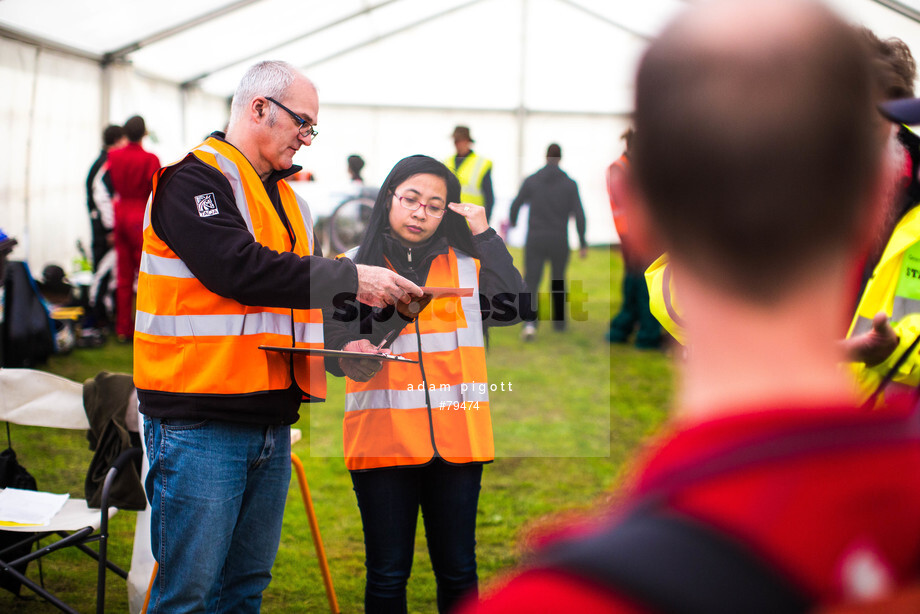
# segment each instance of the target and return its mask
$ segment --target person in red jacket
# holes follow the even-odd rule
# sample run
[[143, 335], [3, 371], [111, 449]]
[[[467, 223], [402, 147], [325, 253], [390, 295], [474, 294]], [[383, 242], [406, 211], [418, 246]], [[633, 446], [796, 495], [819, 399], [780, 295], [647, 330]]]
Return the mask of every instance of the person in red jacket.
[[108, 176], [115, 191], [114, 210], [115, 214], [114, 241], [117, 259], [116, 318], [115, 331], [119, 340], [127, 341], [133, 338], [134, 328], [134, 313], [133, 306], [135, 281], [140, 265], [144, 211], [152, 188], [152, 178], [161, 166], [157, 156], [143, 149], [141, 142], [147, 133], [144, 118], [134, 115], [125, 123], [124, 132], [129, 142], [125, 147], [108, 152]]
[[630, 232], [642, 246], [658, 241], [667, 249], [682, 302], [690, 351], [682, 362], [671, 422], [638, 462], [614, 504], [545, 543], [503, 586], [460, 610], [464, 614], [571, 612], [613, 613], [730, 612], [809, 612], [873, 604], [881, 611], [894, 611], [884, 603], [917, 581], [920, 561], [920, 425], [914, 403], [894, 404], [871, 411], [860, 406], [836, 339], [848, 313], [848, 287], [855, 254], [863, 251], [883, 221], [886, 187], [901, 170], [882, 149], [892, 128], [875, 110], [880, 94], [871, 59], [857, 32], [821, 4], [789, 0], [694, 4], [650, 44], [637, 72], [630, 208]]
[[611, 319], [607, 336], [608, 341], [612, 343], [626, 343], [635, 329], [635, 346], [641, 349], [656, 349], [662, 346], [662, 328], [650, 311], [649, 302], [649, 291], [643, 274], [651, 262], [634, 252], [624, 209], [622, 187], [629, 172], [629, 163], [630, 144], [635, 132], [630, 126], [621, 137], [626, 146], [622, 155], [607, 168], [606, 175], [606, 185], [616, 231], [620, 239], [620, 249], [623, 263], [622, 300], [619, 312]]

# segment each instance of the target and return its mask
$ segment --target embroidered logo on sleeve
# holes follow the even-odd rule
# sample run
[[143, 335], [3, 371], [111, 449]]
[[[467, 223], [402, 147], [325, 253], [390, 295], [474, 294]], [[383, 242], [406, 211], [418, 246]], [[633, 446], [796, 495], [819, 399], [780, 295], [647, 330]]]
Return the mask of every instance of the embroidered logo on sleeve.
[[195, 200], [200, 218], [201, 217], [207, 217], [219, 214], [214, 193], [209, 193], [196, 196], [195, 195]]

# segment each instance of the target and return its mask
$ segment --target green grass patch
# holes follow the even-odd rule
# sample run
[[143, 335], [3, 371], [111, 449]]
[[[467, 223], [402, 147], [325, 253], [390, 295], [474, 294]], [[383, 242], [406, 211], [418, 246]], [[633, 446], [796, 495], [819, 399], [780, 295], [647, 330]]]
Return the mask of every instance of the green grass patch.
[[[574, 256], [569, 265], [570, 305], [577, 299], [587, 317], [569, 323], [568, 331], [556, 334], [547, 321], [541, 324], [535, 341], [526, 344], [519, 340], [520, 326], [492, 330], [488, 355], [489, 382], [506, 384], [506, 391], [489, 392], [498, 458], [485, 468], [479, 511], [477, 556], [484, 585], [519, 562], [528, 533], [565, 512], [584, 509], [606, 498], [640, 443], [659, 427], [672, 393], [670, 361], [660, 352], [638, 350], [630, 345], [609, 345], [605, 339], [609, 319], [618, 306], [621, 263], [619, 252], [596, 248], [585, 261]], [[364, 558], [361, 523], [349, 476], [343, 463], [341, 423], [344, 403], [344, 380], [330, 376], [327, 403], [303, 406], [299, 423], [304, 438], [293, 448], [304, 464], [341, 611], [363, 612]], [[263, 612], [327, 612], [326, 598], [298, 485], [293, 479], [285, 510], [284, 529], [271, 585], [264, 595]], [[82, 495], [82, 480], [91, 457], [84, 434], [64, 431], [49, 438], [47, 430], [13, 426], [13, 442], [22, 462], [36, 477], [40, 489]], [[94, 565], [84, 554], [55, 553], [44, 565], [45, 583], [82, 611], [93, 610]], [[131, 372], [131, 347], [111, 343], [102, 348], [82, 350], [50, 359], [47, 370], [81, 382], [102, 370]], [[409, 593], [410, 612], [436, 612], [434, 583], [420, 521]], [[113, 559], [129, 564], [135, 513], [123, 512], [116, 516], [111, 547]], [[52, 612], [57, 610], [32, 598], [19, 600], [0, 590], [0, 612]], [[127, 598], [123, 583], [113, 578], [108, 582], [107, 612], [127, 612]], [[522, 265], [520, 250], [512, 250], [518, 265]], [[34, 563], [29, 569], [29, 577], [38, 578]]]

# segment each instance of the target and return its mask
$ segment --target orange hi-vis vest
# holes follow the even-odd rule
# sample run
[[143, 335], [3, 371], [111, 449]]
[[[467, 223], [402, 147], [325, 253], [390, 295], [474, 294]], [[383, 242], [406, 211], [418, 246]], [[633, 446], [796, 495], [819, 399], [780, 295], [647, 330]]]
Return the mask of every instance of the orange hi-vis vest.
[[[437, 457], [451, 463], [487, 462], [494, 459], [494, 451], [479, 295], [479, 261], [450, 247], [448, 253], [435, 257], [425, 284], [440, 287], [474, 288], [471, 298], [446, 297], [433, 299], [420, 314], [415, 325], [407, 325], [391, 346], [392, 352], [420, 362], [416, 364], [385, 361], [381, 371], [369, 381], [361, 383], [347, 378], [344, 425], [344, 454], [348, 470], [360, 470], [384, 467], [422, 465]], [[355, 249], [345, 255], [354, 257]]]
[[625, 154], [610, 165], [606, 172], [606, 178], [607, 190], [615, 227], [617, 234], [622, 238], [627, 234], [628, 230], [626, 216], [622, 204], [617, 202], [614, 196], [613, 175], [614, 169], [619, 168], [624, 172], [628, 172], [629, 168], [629, 161]]
[[[302, 391], [319, 400], [325, 397], [326, 384], [323, 358], [259, 350], [260, 345], [323, 348], [322, 310], [249, 306], [211, 292], [155, 232], [151, 224], [151, 208], [157, 205], [157, 184], [175, 165], [160, 170], [154, 178], [152, 195], [145, 212], [143, 249], [138, 282], [134, 364], [135, 385], [138, 389], [185, 394], [239, 395], [289, 389], [293, 380]], [[280, 200], [296, 240], [293, 246], [289, 233], [272, 204], [261, 180], [247, 159], [232, 145], [211, 137], [189, 153], [220, 171], [232, 186], [235, 203], [255, 241], [278, 252], [289, 251], [302, 256], [311, 256], [314, 246], [311, 217], [308, 210], [284, 180], [278, 182]], [[217, 206], [205, 198], [198, 208]]]

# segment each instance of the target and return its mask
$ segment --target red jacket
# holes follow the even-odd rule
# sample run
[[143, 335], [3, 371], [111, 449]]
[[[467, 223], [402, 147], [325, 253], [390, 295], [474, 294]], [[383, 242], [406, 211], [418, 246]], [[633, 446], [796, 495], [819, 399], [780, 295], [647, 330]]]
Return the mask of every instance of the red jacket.
[[144, 150], [139, 143], [129, 143], [125, 146], [108, 152], [108, 172], [119, 203], [138, 206], [142, 209], [146, 206], [146, 202], [152, 188], [152, 179], [154, 175], [161, 167], [157, 156]]
[[[920, 445], [903, 443], [882, 443], [855, 450], [833, 450], [758, 464], [677, 488], [669, 501], [671, 507], [743, 543], [822, 607], [834, 605], [905, 584], [917, 578], [920, 544]], [[852, 421], [872, 423], [909, 412], [907, 407], [863, 414], [852, 408], [810, 409], [772, 409], [735, 415], [679, 429], [654, 447], [641, 465], [624, 503], [626, 509], [670, 476], [732, 450], [758, 442], [768, 442], [784, 433]], [[578, 612], [633, 614], [648, 612], [623, 594], [553, 569], [530, 569], [515, 575], [497, 591], [483, 593], [482, 601], [460, 610], [462, 614]]]

